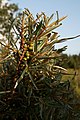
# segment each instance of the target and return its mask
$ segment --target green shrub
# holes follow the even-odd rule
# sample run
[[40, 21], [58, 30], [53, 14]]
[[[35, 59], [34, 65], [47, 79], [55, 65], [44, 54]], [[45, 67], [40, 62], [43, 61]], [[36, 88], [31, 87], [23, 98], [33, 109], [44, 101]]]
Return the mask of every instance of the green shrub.
[[66, 69], [61, 67], [61, 66], [56, 65], [57, 60], [61, 59], [59, 57], [64, 48], [60, 48], [61, 52], [59, 50], [55, 50], [54, 46], [58, 43], [63, 42], [69, 39], [71, 38], [69, 38], [59, 39], [58, 33], [54, 31], [56, 28], [62, 25], [60, 22], [67, 17], [63, 17], [59, 19], [58, 12], [57, 13], [57, 20], [51, 23], [51, 19], [53, 18], [53, 14], [49, 17], [47, 17], [44, 13], [38, 14], [37, 15], [35, 20], [29, 10], [25, 9], [25, 11], [16, 18], [12, 27], [14, 27], [14, 30], [16, 34], [16, 40], [11, 39], [11, 41], [7, 42], [6, 45], [3, 43], [1, 43], [3, 47], [1, 51], [1, 57], [0, 61], [1, 65], [0, 88], [0, 118], [3, 120], [10, 120], [8, 119], [17, 120], [48, 120], [77, 120], [77, 117], [80, 118], [79, 113], [75, 110], [77, 109], [75, 103], [77, 104], [76, 99], [74, 95], [74, 92], [70, 86], [70, 84], [69, 80], [64, 80], [66, 81], [62, 82], [61, 83], [62, 73], [64, 73], [68, 71]]

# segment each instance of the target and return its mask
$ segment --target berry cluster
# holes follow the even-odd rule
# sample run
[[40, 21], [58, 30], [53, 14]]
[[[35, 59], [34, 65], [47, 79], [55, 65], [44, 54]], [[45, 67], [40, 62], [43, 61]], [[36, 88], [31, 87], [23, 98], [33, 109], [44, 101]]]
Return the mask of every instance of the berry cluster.
[[30, 43], [24, 46], [26, 49], [26, 50], [23, 60], [24, 58], [24, 62], [25, 61], [30, 59], [33, 53], [33, 43]]

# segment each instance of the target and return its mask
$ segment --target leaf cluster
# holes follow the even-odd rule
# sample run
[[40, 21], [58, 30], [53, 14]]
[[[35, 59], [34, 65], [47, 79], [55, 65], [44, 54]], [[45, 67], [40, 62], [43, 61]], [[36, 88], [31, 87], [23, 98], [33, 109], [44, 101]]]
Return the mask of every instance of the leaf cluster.
[[57, 50], [54, 48], [55, 44], [62, 42], [63, 42], [69, 39], [75, 38], [78, 36], [70, 38], [59, 39], [59, 36], [57, 32], [55, 32], [55, 29], [62, 25], [61, 21], [66, 18], [66, 16], [61, 18], [59, 18], [58, 13], [57, 11], [57, 20], [51, 23], [51, 19], [52, 19], [54, 15], [49, 16], [48, 18], [44, 13], [38, 14], [37, 15], [35, 20], [33, 16], [28, 9], [25, 9], [22, 14], [21, 14], [16, 18], [12, 28], [14, 28], [16, 40], [11, 39], [10, 42], [6, 43], [0, 42], [0, 44], [4, 47], [1, 49], [0, 56], [0, 62], [1, 66], [0, 70], [1, 74], [0, 79], [0, 106], [0, 115], [2, 120], [4, 119], [8, 119], [19, 120], [17, 119], [31, 120], [35, 119], [36, 120], [70, 120], [75, 118], [76, 119], [79, 114], [75, 113], [73, 108], [74, 104], [74, 93], [70, 86], [70, 82], [69, 81], [61, 82], [62, 74], [63, 72], [67, 72], [67, 70], [61, 66], [56, 65], [57, 60], [61, 54], [61, 53], [66, 47]]

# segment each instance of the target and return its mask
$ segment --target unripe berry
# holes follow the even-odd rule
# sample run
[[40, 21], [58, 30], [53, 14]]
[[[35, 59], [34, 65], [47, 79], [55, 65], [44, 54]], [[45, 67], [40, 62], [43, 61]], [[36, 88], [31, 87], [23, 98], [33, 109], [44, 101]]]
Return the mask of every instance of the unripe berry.
[[23, 58], [26, 62], [27, 58], [26, 57]]

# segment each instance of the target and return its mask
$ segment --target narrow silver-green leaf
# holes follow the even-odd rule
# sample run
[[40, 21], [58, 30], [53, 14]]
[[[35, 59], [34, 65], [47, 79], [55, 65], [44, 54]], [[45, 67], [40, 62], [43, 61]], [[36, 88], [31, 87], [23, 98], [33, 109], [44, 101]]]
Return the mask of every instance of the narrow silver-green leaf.
[[15, 89], [16, 89], [18, 85], [23, 78], [26, 72], [28, 72], [28, 66], [26, 66], [22, 73], [20, 77], [16, 82], [14, 88]]
[[51, 31], [62, 25], [61, 23], [57, 25], [53, 25], [53, 26], [48, 28], [48, 30], [47, 30], [40, 35], [41, 38], [45, 37], [47, 35], [51, 32], [53, 32]]
[[38, 89], [36, 85], [30, 72], [29, 70], [28, 72], [29, 76], [33, 84], [36, 89], [37, 91]]

